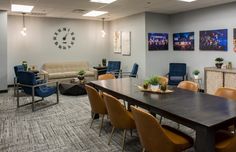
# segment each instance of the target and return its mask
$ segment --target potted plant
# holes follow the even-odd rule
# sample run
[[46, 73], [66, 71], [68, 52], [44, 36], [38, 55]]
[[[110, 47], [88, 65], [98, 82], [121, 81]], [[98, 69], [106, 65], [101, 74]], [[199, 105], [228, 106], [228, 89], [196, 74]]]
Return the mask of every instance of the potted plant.
[[106, 66], [106, 59], [104, 57], [102, 60], [102, 65], [105, 66]]
[[200, 72], [199, 70], [194, 70], [193, 73], [194, 79], [198, 79]]
[[220, 57], [219, 57], [215, 59], [216, 63], [215, 62], [216, 67], [220, 69], [222, 67], [224, 59]]
[[153, 76], [155, 77], [151, 77], [149, 80], [149, 82], [151, 89], [151, 90], [156, 91], [159, 89], [159, 81], [157, 80], [159, 80], [157, 76]]
[[149, 80], [145, 80], [143, 84], [143, 88], [146, 89], [148, 89], [149, 84]]
[[84, 76], [86, 72], [84, 70], [80, 70], [78, 73], [78, 78], [80, 81], [84, 80]]

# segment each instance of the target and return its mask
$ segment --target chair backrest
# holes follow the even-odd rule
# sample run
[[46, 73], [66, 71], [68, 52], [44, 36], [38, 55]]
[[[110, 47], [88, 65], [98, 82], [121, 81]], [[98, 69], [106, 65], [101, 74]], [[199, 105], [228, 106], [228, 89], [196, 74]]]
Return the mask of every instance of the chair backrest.
[[179, 88], [188, 90], [196, 92], [198, 91], [199, 87], [197, 83], [190, 81], [183, 81], [179, 83], [177, 87]]
[[121, 62], [119, 61], [108, 61], [107, 73], [118, 72], [120, 71]]
[[169, 66], [169, 76], [182, 76], [186, 75], [186, 64], [184, 63], [170, 63]]
[[103, 95], [105, 103], [107, 108], [108, 114], [110, 118], [111, 123], [113, 126], [113, 127], [122, 129], [129, 128], [131, 127], [129, 127], [131, 124], [131, 118], [124, 106], [122, 105], [118, 99], [106, 93], [103, 94]]
[[[33, 72], [21, 71], [19, 73], [18, 71], [18, 76], [17, 81], [18, 79], [18, 83], [25, 85], [31, 85], [29, 86], [35, 85], [37, 84], [36, 79], [36, 77], [34, 73]], [[26, 94], [28, 94], [32, 95], [32, 88], [28, 87], [22, 86], [23, 89]]]
[[23, 65], [18, 65], [14, 66], [14, 68], [15, 76], [18, 77], [18, 72], [26, 71], [25, 70]]
[[134, 63], [132, 70], [130, 74], [130, 77], [137, 77], [137, 74], [139, 65], [136, 63]]
[[220, 89], [219, 87], [215, 93], [216, 96], [218, 96], [233, 100], [235, 100], [236, 102], [236, 89], [235, 88], [231, 88], [221, 87]]
[[140, 141], [145, 150], [149, 152], [158, 152], [156, 151], [163, 152], [168, 152], [172, 151], [173, 152], [175, 148], [173, 143], [171, 141], [166, 135], [160, 124], [156, 121], [158, 120], [148, 113], [138, 108], [131, 106], [131, 110], [134, 118], [137, 130], [139, 135]]
[[160, 83], [161, 84], [168, 84], [168, 78], [163, 76], [158, 76]]
[[98, 80], [105, 80], [112, 79], [116, 79], [116, 78], [113, 74], [109, 73], [105, 74], [103, 74], [98, 76]]
[[87, 85], [85, 85], [86, 92], [87, 92], [90, 104], [92, 111], [92, 112], [102, 114], [107, 114], [107, 110], [104, 102], [103, 99], [97, 90], [91, 86]]

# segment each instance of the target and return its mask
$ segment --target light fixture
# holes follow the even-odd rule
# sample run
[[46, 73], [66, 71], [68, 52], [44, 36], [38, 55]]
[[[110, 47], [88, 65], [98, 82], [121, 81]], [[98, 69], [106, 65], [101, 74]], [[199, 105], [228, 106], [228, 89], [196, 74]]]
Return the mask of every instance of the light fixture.
[[83, 16], [96, 17], [107, 13], [109, 12], [103, 11], [97, 11], [93, 10], [83, 15]]
[[11, 11], [13, 12], [17, 12], [30, 13], [34, 7], [35, 6], [25, 5], [12, 4], [11, 7]]
[[179, 0], [177, 1], [188, 2], [193, 2], [197, 0]]
[[22, 28], [21, 32], [22, 36], [26, 36], [27, 35], [26, 31], [27, 29], [25, 25], [25, 13], [22, 13], [23, 17]]
[[102, 28], [101, 32], [103, 39], [105, 37], [106, 33], [104, 29], [105, 19], [106, 18], [102, 18]]
[[117, 0], [90, 0], [90, 2], [103, 3], [109, 4], [115, 2]]

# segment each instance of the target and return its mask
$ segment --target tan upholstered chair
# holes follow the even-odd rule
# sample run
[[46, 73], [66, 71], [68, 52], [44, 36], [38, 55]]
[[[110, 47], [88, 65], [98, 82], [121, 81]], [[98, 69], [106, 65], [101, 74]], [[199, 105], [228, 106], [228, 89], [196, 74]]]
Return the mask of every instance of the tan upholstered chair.
[[105, 103], [107, 108], [109, 117], [112, 125], [113, 126], [111, 134], [109, 140], [108, 144], [110, 144], [112, 136], [113, 136], [114, 130], [116, 128], [120, 129], [124, 129], [123, 137], [122, 150], [123, 152], [124, 148], [125, 141], [127, 130], [128, 129], [135, 129], [135, 123], [132, 116], [131, 112], [127, 111], [124, 106], [120, 103], [118, 99], [106, 93], [103, 94]]
[[92, 119], [90, 127], [91, 128], [96, 114], [98, 114], [102, 115], [102, 121], [100, 126], [99, 135], [100, 137], [102, 127], [103, 125], [104, 117], [107, 113], [107, 111], [106, 106], [102, 97], [96, 89], [91, 86], [87, 85], [85, 85], [86, 92], [87, 92], [91, 107], [92, 115]]
[[115, 76], [114, 75], [109, 73], [110, 74], [103, 74], [98, 76], [98, 80], [102, 80], [115, 79]]
[[[236, 102], [236, 89], [234, 88], [220, 87], [220, 89], [219, 87], [215, 93], [216, 97], [217, 96], [223, 97], [228, 99], [233, 100]], [[230, 125], [229, 130], [234, 131], [235, 134], [236, 132], [236, 124], [235, 124], [231, 126]]]
[[215, 151], [218, 152], [236, 152], [236, 136], [226, 131], [218, 131], [216, 134], [216, 138], [215, 142], [216, 140]]
[[199, 87], [197, 83], [190, 81], [183, 81], [179, 83], [177, 87], [179, 88], [188, 90], [196, 92], [198, 91]]
[[220, 89], [219, 87], [215, 93], [216, 96], [218, 96], [226, 98], [231, 100], [235, 100], [236, 102], [236, 89], [235, 88], [231, 88], [221, 87]]
[[154, 117], [150, 114], [138, 108], [131, 106], [131, 108], [137, 129], [141, 143], [143, 147], [143, 152], [145, 151], [150, 152], [180, 152], [193, 146], [193, 142], [192, 138], [177, 130], [168, 126], [161, 126], [158, 122], [155, 117]]
[[163, 76], [158, 76], [160, 83], [161, 84], [168, 84], [168, 78]]

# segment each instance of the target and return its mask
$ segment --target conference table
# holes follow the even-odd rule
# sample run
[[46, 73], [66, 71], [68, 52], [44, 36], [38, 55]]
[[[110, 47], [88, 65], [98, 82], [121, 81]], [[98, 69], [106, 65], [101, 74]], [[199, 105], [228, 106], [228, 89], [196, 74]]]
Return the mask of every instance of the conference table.
[[123, 78], [119, 79], [105, 80], [95, 81], [91, 81], [91, 85], [100, 90], [108, 93], [118, 98], [127, 101], [131, 105], [136, 105], [146, 109], [153, 113], [158, 114], [166, 118], [176, 122], [193, 129], [196, 131], [196, 137], [194, 147], [196, 152], [214, 152], [215, 138], [215, 132], [220, 129], [228, 126], [232, 124], [236, 117], [236, 102], [220, 97], [202, 93], [189, 91], [184, 89], [174, 88], [172, 93], [162, 94], [147, 92], [140, 91], [137, 85], [142, 85], [143, 81], [135, 78]]

